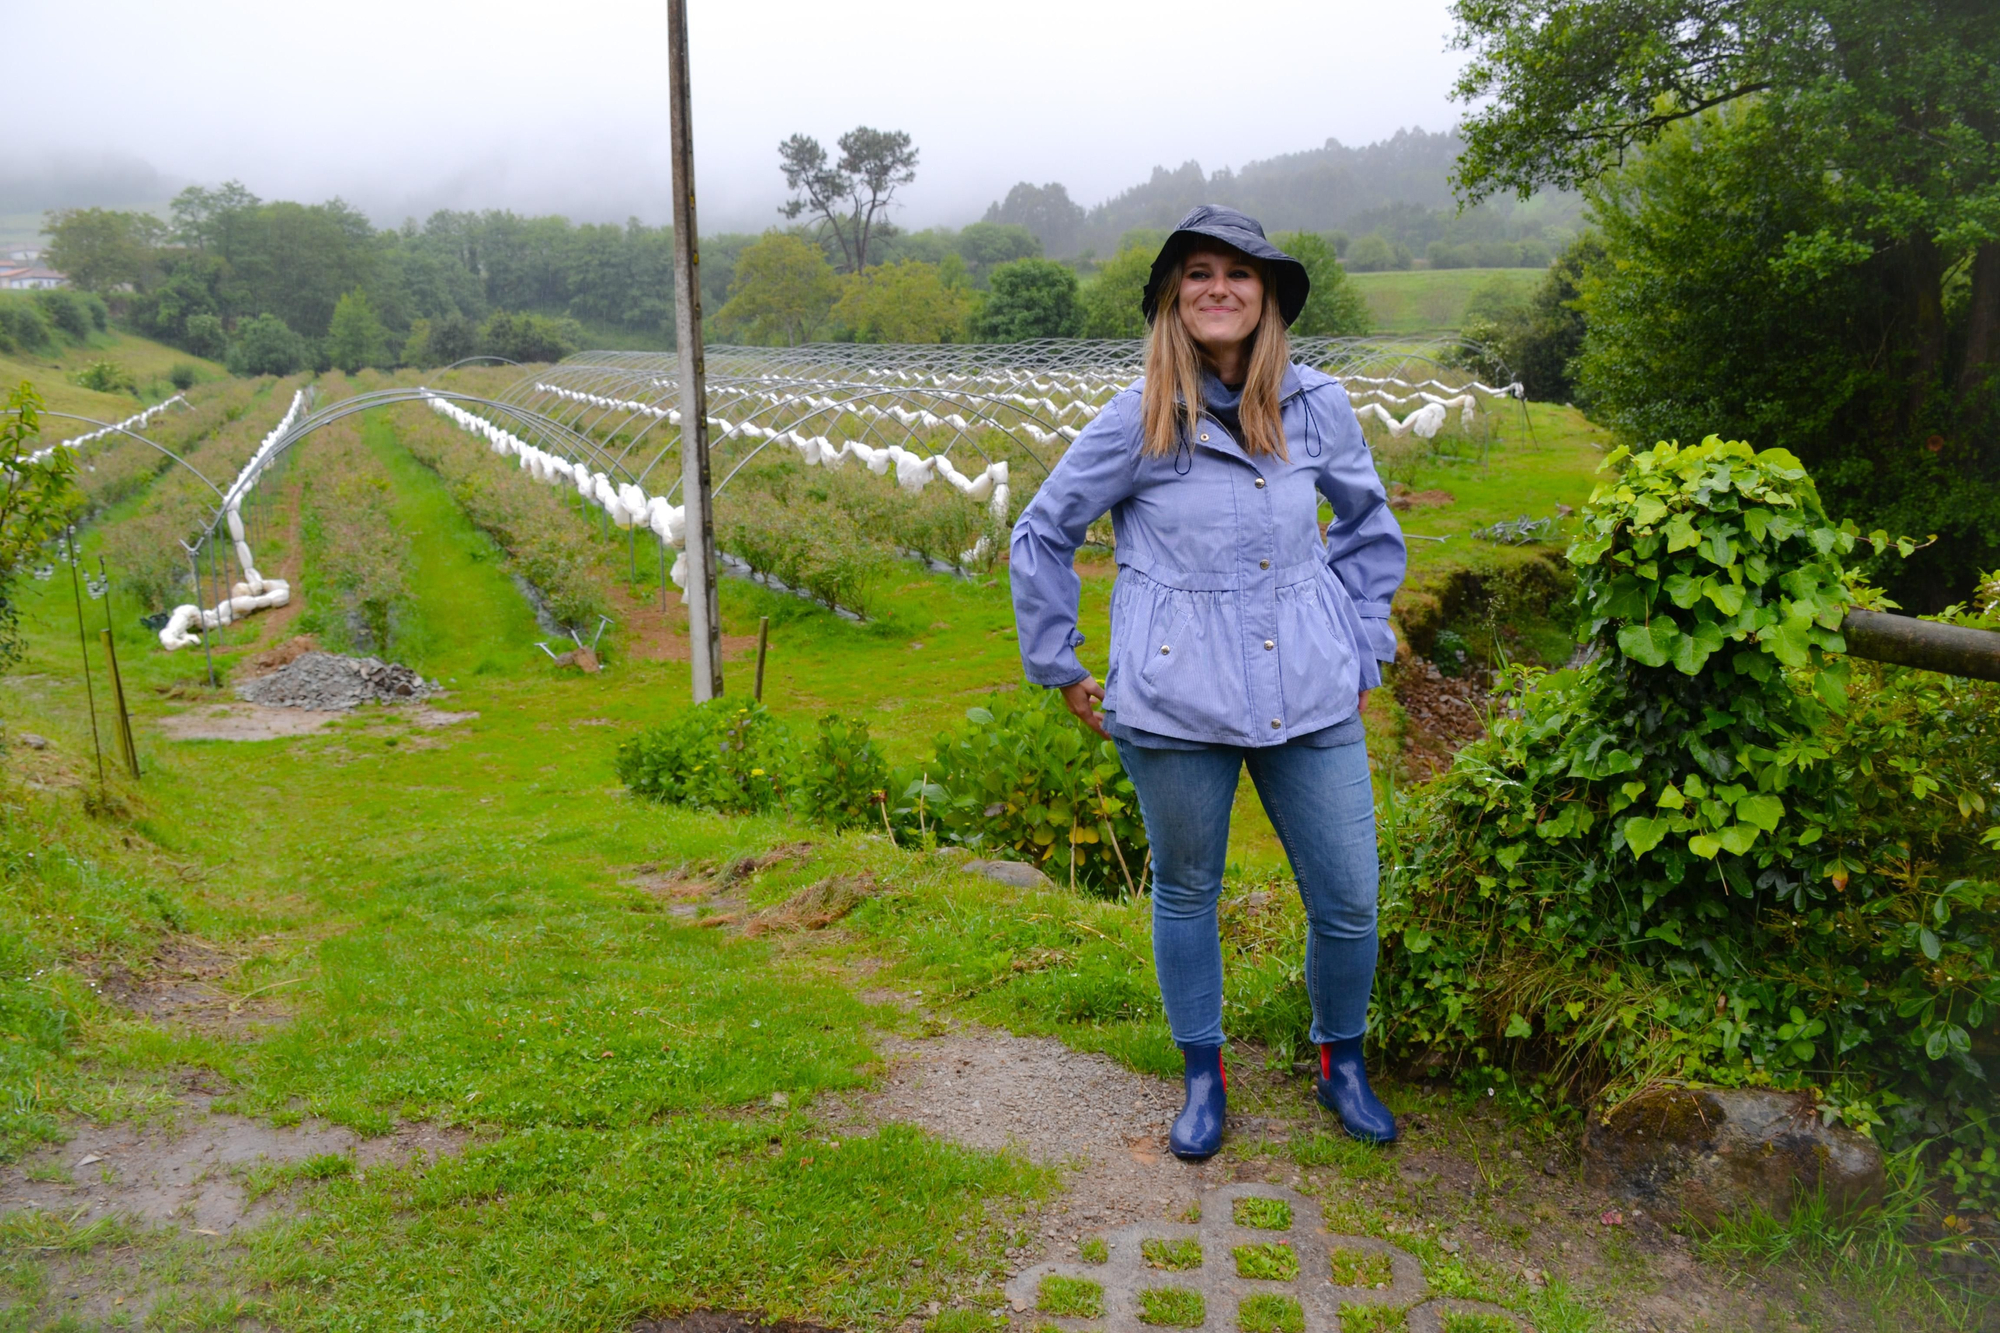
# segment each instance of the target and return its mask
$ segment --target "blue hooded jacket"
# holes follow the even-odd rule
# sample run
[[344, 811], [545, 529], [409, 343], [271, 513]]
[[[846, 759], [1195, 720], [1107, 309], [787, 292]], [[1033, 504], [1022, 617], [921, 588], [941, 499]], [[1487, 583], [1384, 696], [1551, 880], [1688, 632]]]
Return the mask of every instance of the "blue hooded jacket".
[[[1285, 372], [1280, 403], [1288, 457], [1249, 456], [1212, 411], [1205, 411], [1193, 438], [1165, 457], [1144, 454], [1140, 380], [1116, 396], [1079, 435], [1017, 521], [1011, 538], [1010, 579], [1025, 673], [1037, 685], [1064, 687], [1089, 675], [1075, 655], [1080, 582], [1072, 562], [1091, 522], [1111, 512], [1119, 569], [1111, 601], [1111, 651], [1104, 707], [1123, 727], [1193, 743], [1267, 746], [1307, 737], [1355, 716], [1358, 691], [1380, 684], [1379, 664], [1396, 657], [1389, 605], [1406, 572], [1406, 547], [1344, 388], [1325, 373], [1295, 364]], [[1323, 495], [1335, 516], [1322, 539], [1317, 513]]]

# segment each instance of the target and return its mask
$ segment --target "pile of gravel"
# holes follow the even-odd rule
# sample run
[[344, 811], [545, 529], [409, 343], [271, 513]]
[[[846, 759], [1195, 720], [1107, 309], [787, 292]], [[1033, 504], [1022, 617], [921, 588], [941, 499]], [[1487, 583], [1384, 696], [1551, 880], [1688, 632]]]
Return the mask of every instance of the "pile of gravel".
[[372, 657], [356, 658], [315, 651], [304, 654], [282, 668], [241, 685], [236, 692], [242, 700], [268, 706], [323, 710], [346, 710], [367, 702], [394, 703], [420, 701], [442, 689], [436, 681], [426, 681], [418, 672], [401, 665], [384, 663]]

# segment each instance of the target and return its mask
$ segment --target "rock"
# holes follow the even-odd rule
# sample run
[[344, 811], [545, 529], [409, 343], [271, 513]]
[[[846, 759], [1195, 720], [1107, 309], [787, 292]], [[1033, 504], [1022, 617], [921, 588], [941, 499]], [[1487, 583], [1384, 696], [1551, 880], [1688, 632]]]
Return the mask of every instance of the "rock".
[[419, 701], [441, 690], [436, 681], [426, 681], [419, 673], [403, 665], [384, 663], [374, 658], [354, 658], [308, 650], [278, 669], [238, 686], [237, 695], [246, 701], [267, 706], [341, 711], [369, 702], [394, 703]]
[[576, 649], [555, 656], [553, 660], [555, 667], [573, 667], [586, 674], [594, 674], [600, 670], [600, 662], [594, 651], [588, 647], [580, 646]]
[[1759, 1089], [1658, 1089], [1626, 1101], [1605, 1117], [1593, 1117], [1583, 1142], [1584, 1178], [1589, 1185], [1642, 1204], [1661, 1217], [1675, 1216], [1700, 1226], [1713, 1226], [1721, 1216], [1754, 1207], [1782, 1220], [1800, 1193], [1820, 1189], [1837, 1213], [1878, 1201], [1885, 1187], [1882, 1154], [1873, 1141], [1842, 1127], [1823, 1125], [1810, 1095]]
[[45, 750], [51, 747], [51, 742], [46, 738], [34, 733], [22, 732], [19, 737], [21, 743], [31, 749], [38, 750]]
[[1026, 863], [1002, 860], [970, 860], [962, 866], [966, 872], [977, 874], [1002, 883], [1021, 888], [1039, 889], [1054, 888], [1053, 881], [1037, 868]]

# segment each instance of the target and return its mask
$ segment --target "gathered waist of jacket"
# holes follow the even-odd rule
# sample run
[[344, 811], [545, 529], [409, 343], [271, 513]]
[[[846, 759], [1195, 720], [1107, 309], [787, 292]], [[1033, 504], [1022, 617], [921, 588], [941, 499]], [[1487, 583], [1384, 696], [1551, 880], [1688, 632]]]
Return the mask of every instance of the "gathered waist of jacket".
[[1121, 571], [1130, 570], [1152, 583], [1169, 590], [1187, 592], [1236, 591], [1256, 587], [1283, 587], [1316, 579], [1326, 572], [1328, 568], [1323, 559], [1315, 558], [1286, 565], [1230, 571], [1181, 570], [1120, 552], [1117, 561]]

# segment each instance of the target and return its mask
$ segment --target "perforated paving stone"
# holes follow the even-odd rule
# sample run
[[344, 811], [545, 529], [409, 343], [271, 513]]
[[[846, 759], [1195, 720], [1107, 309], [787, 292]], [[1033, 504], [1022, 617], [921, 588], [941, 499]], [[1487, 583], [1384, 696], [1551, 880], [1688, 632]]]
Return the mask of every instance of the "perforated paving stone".
[[[1148, 1320], [1146, 1293], [1173, 1288], [1200, 1295], [1206, 1319], [1189, 1327], [1220, 1333], [1239, 1333], [1241, 1304], [1253, 1297], [1291, 1297], [1303, 1312], [1305, 1333], [1338, 1333], [1341, 1306], [1385, 1306], [1406, 1310], [1409, 1333], [1437, 1333], [1447, 1312], [1496, 1316], [1512, 1328], [1529, 1327], [1499, 1307], [1457, 1300], [1430, 1300], [1418, 1260], [1388, 1243], [1368, 1237], [1331, 1235], [1318, 1222], [1320, 1205], [1289, 1190], [1269, 1185], [1237, 1184], [1203, 1193], [1199, 1224], [1139, 1223], [1106, 1233], [1106, 1263], [1044, 1263], [1022, 1271], [1005, 1288], [1019, 1327], [1137, 1333], [1159, 1327], [1160, 1296], [1152, 1298], [1153, 1318]], [[1059, 1291], [1080, 1278], [1101, 1288], [1101, 1315], [1087, 1318], [1054, 1316], [1042, 1286], [1047, 1277]], [[1271, 1322], [1279, 1306], [1266, 1298], [1244, 1312], [1252, 1331], [1289, 1325], [1290, 1319]], [[1237, 1209], [1238, 1199], [1278, 1201], [1290, 1206], [1288, 1227], [1239, 1225], [1238, 1217], [1268, 1223], [1284, 1220], [1284, 1211], [1264, 1204]], [[1387, 1285], [1337, 1286], [1334, 1275], [1381, 1277], [1381, 1259], [1388, 1260]], [[1166, 1268], [1159, 1262], [1163, 1255], [1192, 1256], [1199, 1246], [1199, 1266]], [[1296, 1257], [1295, 1278], [1243, 1277], [1243, 1272], [1289, 1272]], [[1237, 1251], [1265, 1258], [1242, 1263]]]

